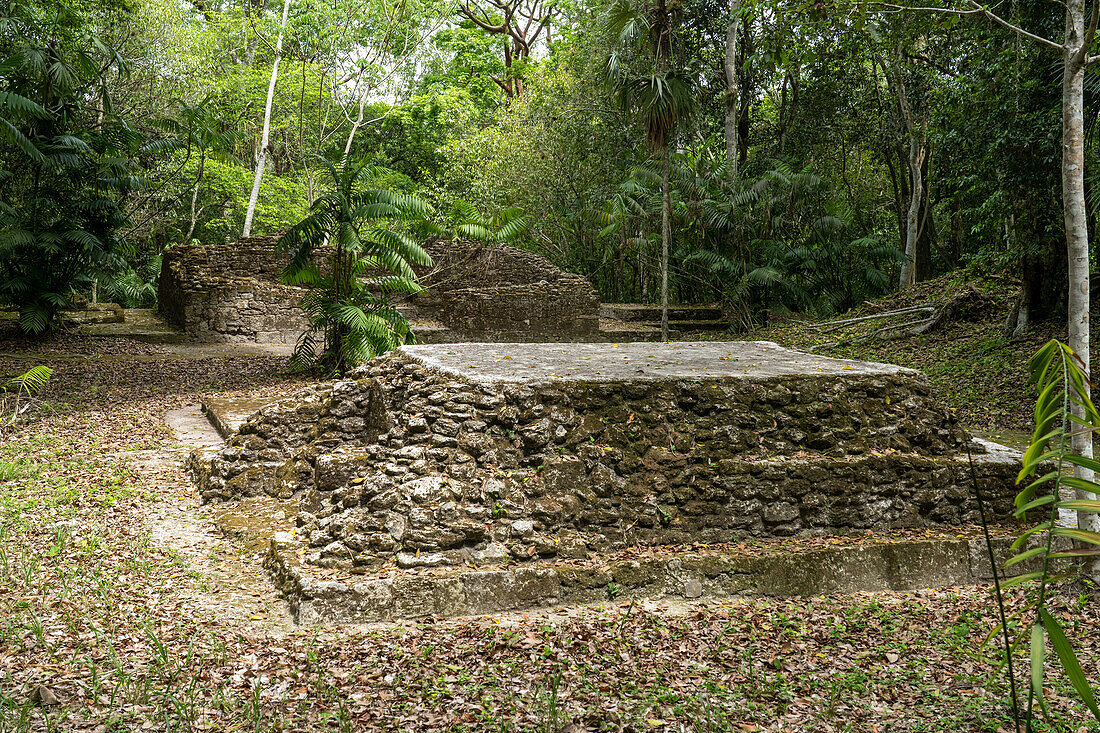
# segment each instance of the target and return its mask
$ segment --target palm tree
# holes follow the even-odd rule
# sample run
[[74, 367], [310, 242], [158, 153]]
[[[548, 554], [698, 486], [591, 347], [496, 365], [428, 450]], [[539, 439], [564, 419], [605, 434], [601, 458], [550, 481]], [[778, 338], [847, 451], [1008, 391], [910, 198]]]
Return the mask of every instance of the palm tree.
[[280, 240], [278, 250], [292, 254], [284, 275], [284, 283], [310, 287], [302, 302], [311, 326], [298, 340], [291, 363], [298, 369], [317, 368], [327, 373], [342, 374], [366, 360], [414, 339], [407, 321], [387, 299], [388, 293], [416, 293], [422, 291], [412, 265], [430, 266], [432, 261], [421, 245], [400, 228], [400, 224], [421, 221], [431, 212], [427, 204], [417, 198], [376, 187], [381, 177], [392, 172], [376, 167], [367, 167], [345, 160], [339, 169], [330, 160], [321, 159], [332, 179], [333, 189], [315, 200], [310, 215], [287, 231]]
[[670, 144], [679, 124], [691, 117], [695, 109], [694, 83], [690, 76], [672, 67], [673, 57], [674, 23], [673, 11], [664, 0], [619, 0], [612, 8], [607, 23], [607, 29], [613, 40], [613, 51], [607, 60], [606, 75], [621, 109], [637, 115], [646, 132], [646, 142], [652, 152], [660, 156], [662, 169], [661, 290], [662, 317], [661, 321], [662, 341], [668, 341], [668, 257], [671, 235]]
[[429, 229], [429, 234], [448, 236], [454, 239], [470, 239], [487, 244], [508, 244], [516, 241], [525, 233], [529, 223], [529, 218], [520, 207], [510, 207], [492, 215], [483, 214], [472, 202], [459, 198], [454, 201], [450, 214], [441, 223]]

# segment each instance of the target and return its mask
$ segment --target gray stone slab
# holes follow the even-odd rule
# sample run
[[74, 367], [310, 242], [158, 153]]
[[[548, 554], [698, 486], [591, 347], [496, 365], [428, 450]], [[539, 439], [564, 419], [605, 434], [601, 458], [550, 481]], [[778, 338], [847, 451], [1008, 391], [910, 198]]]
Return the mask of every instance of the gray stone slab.
[[740, 342], [618, 343], [536, 344], [514, 343], [470, 343], [405, 346], [399, 350], [430, 368], [458, 376], [469, 381], [487, 383], [510, 383], [554, 381], [612, 382], [693, 379], [720, 380], [757, 380], [776, 377], [887, 375], [914, 371], [893, 365], [829, 358], [784, 348], [772, 342], [744, 341]]
[[[286, 533], [275, 536], [265, 561], [301, 624], [389, 622], [419, 618], [465, 616], [639, 598], [683, 598], [743, 596], [804, 597], [835, 593], [898, 591], [971, 585], [987, 582], [988, 570], [984, 542], [972, 534], [917, 540], [876, 541], [775, 553], [747, 553], [728, 548], [700, 550], [689, 547], [662, 547], [655, 556], [639, 560], [616, 559], [583, 565], [541, 562], [536, 567], [437, 574], [401, 575], [380, 579], [336, 581], [318, 579], [311, 568], [298, 565], [298, 541]], [[1012, 537], [994, 537], [994, 550], [999, 558], [1009, 557]]]
[[202, 409], [221, 437], [226, 438], [237, 432], [242, 424], [263, 407], [273, 401], [269, 398], [231, 397], [207, 397], [202, 400]]
[[223, 437], [215, 428], [204, 413], [201, 405], [193, 404], [181, 408], [168, 411], [165, 416], [165, 422], [173, 431], [179, 441], [195, 448], [220, 447], [223, 443]]

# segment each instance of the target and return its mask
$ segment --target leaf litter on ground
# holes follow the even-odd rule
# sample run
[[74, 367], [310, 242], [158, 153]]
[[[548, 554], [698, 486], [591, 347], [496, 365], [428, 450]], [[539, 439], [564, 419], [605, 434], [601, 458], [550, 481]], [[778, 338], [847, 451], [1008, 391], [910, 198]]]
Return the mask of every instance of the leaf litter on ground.
[[[298, 389], [302, 380], [285, 375], [283, 359], [257, 356], [182, 357], [177, 353], [103, 359], [92, 343], [54, 359], [56, 376], [46, 397], [56, 407], [0, 441], [0, 461], [27, 461], [31, 468], [0, 485], [0, 730], [247, 730], [828, 731], [1009, 730], [1004, 676], [993, 676], [995, 648], [980, 646], [995, 621], [988, 587], [784, 599], [637, 600], [464, 619], [430, 619], [364, 627], [296, 628], [256, 556], [212, 527], [182, 466], [186, 451], [163, 423], [165, 413], [211, 394], [278, 398]], [[1056, 599], [1090, 679], [1097, 680], [1100, 619], [1091, 598], [1064, 594]], [[1087, 724], [1066, 683], [1055, 672], [1047, 699], [1071, 731]], [[768, 549], [747, 539], [748, 552]]]

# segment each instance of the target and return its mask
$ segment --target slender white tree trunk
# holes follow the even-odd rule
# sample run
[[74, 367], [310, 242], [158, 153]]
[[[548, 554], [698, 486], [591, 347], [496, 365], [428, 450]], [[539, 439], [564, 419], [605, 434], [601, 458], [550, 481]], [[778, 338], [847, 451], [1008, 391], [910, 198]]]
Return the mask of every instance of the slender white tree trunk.
[[737, 14], [740, 7], [740, 0], [732, 0], [731, 7], [732, 19], [726, 31], [725, 57], [724, 66], [727, 88], [726, 105], [724, 125], [728, 175], [731, 182], [736, 183], [738, 179], [739, 154], [738, 139], [740, 92], [737, 72], [738, 64], [738, 35], [740, 18]]
[[669, 251], [671, 235], [671, 199], [669, 178], [670, 174], [670, 149], [667, 144], [663, 150], [662, 191], [662, 246], [660, 267], [661, 287], [661, 337], [663, 342], [667, 342], [669, 338], [668, 313], [668, 277]]
[[279, 66], [281, 61], [283, 36], [289, 13], [290, 0], [284, 0], [283, 9], [275, 50], [273, 65], [267, 94], [260, 146], [257, 154], [255, 175], [245, 219], [243, 230], [243, 237], [250, 236], [251, 228], [269, 150], [270, 126], [274, 94], [277, 82]]
[[364, 90], [358, 102], [358, 110], [356, 119], [353, 122], [347, 138], [343, 154], [342, 162], [346, 164], [349, 158], [354, 138], [358, 130], [362, 125], [365, 113], [365, 106], [370, 88], [372, 87], [368, 84], [364, 84]]
[[906, 220], [905, 245], [905, 260], [902, 265], [899, 280], [899, 289], [904, 289], [915, 283], [917, 250], [917, 239], [919, 231], [919, 215], [924, 183], [921, 171], [927, 151], [926, 141], [923, 126], [916, 120], [909, 102], [905, 82], [898, 67], [901, 63], [901, 51], [899, 47], [897, 64], [889, 68], [882, 62], [893, 83], [897, 97], [899, 111], [909, 139], [909, 152], [908, 161], [911, 195]]
[[190, 205], [190, 223], [188, 231], [183, 240], [183, 244], [189, 244], [197, 224], [198, 209], [197, 208], [197, 202], [200, 186], [204, 171], [205, 154], [200, 152], [200, 160], [196, 180], [194, 184]]
[[926, 147], [914, 129], [910, 131], [909, 163], [911, 192], [911, 197], [906, 219], [906, 231], [905, 260], [902, 265], [899, 286], [902, 289], [914, 284], [916, 277], [917, 240], [919, 231], [919, 216], [924, 184], [921, 170], [926, 152]]
[[[1084, 188], [1084, 83], [1086, 64], [1084, 56], [1085, 23], [1084, 0], [1067, 0], [1066, 5], [1066, 31], [1064, 48], [1062, 177], [1064, 218], [1067, 242], [1069, 284], [1068, 315], [1069, 345], [1082, 361], [1086, 374], [1090, 367], [1090, 276], [1089, 249]], [[1075, 427], [1071, 448], [1076, 454], [1089, 457], [1093, 455], [1092, 434]], [[1100, 532], [1100, 514], [1078, 512], [1078, 525], [1083, 529]], [[1079, 478], [1093, 479], [1092, 472], [1076, 466], [1075, 473]], [[1077, 498], [1096, 499], [1095, 494], [1077, 489]], [[1090, 571], [1094, 577], [1100, 574], [1100, 562], [1094, 562]], [[1083, 410], [1075, 404], [1072, 408], [1075, 415], [1083, 417]]]

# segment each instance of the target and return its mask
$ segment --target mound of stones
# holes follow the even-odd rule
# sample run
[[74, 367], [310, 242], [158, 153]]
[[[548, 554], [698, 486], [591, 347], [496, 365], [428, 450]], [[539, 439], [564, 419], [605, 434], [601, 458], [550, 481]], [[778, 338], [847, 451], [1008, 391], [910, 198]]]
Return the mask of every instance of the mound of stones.
[[[703, 546], [750, 537], [804, 536], [853, 530], [962, 525], [979, 519], [964, 448], [974, 451], [977, 480], [995, 517], [1011, 514], [1016, 456], [996, 446], [971, 440], [947, 409], [934, 400], [922, 373], [894, 366], [832, 359], [791, 351], [766, 342], [661, 344], [459, 344], [404, 347], [362, 366], [345, 380], [317, 385], [261, 409], [220, 449], [194, 455], [192, 463], [204, 500], [230, 500], [264, 494], [296, 502], [294, 549], [275, 574], [298, 574], [290, 565], [372, 574], [427, 569], [453, 575], [508, 566], [510, 588], [528, 567], [528, 582], [544, 583], [546, 563], [580, 561], [638, 546]], [[356, 616], [368, 620], [395, 615], [392, 587], [384, 601], [359, 600], [360, 606], [389, 603], [389, 611]], [[428, 594], [422, 612], [439, 611], [438, 595]]]

